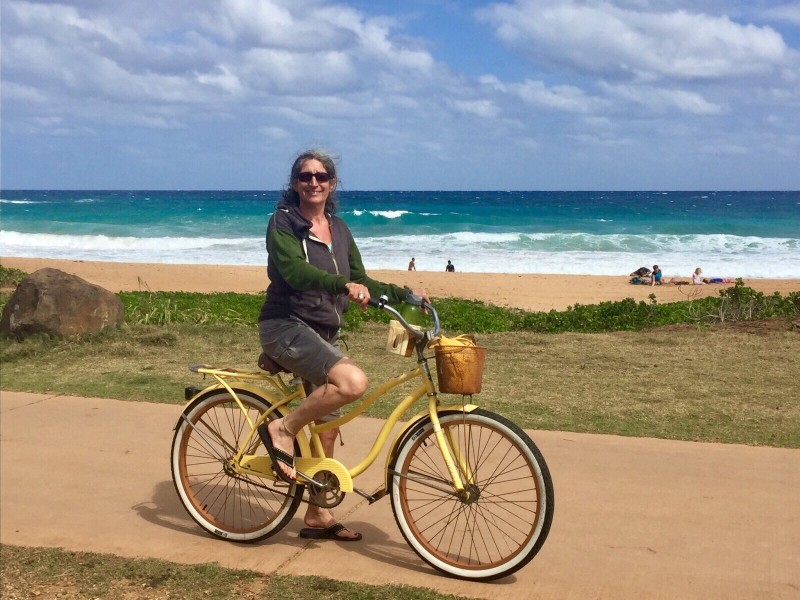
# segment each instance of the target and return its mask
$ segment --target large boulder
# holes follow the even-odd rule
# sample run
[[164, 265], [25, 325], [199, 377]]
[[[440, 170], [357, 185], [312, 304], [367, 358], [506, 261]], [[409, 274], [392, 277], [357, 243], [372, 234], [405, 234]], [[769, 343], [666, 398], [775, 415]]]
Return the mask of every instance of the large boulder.
[[124, 306], [117, 296], [104, 288], [92, 284], [78, 277], [53, 268], [44, 268], [36, 271], [22, 280], [4, 308], [0, 322], [0, 331], [3, 335], [21, 338], [34, 333], [43, 333], [65, 337], [98, 332], [106, 327], [121, 325], [124, 319]]

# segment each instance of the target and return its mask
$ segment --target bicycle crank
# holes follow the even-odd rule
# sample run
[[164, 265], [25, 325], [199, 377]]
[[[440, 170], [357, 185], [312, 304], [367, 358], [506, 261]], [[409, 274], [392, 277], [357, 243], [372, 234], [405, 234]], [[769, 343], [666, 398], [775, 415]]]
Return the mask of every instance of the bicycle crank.
[[309, 494], [309, 503], [323, 508], [332, 508], [338, 506], [344, 499], [345, 493], [341, 491], [338, 477], [330, 471], [321, 471], [316, 473], [314, 478], [309, 480], [307, 485]]

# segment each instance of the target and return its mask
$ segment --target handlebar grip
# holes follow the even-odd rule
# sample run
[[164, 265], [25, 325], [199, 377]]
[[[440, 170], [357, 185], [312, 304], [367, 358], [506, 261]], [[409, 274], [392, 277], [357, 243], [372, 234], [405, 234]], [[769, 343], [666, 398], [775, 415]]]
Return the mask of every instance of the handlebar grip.
[[370, 306], [374, 308], [382, 308], [382, 301], [371, 296], [367, 303]]
[[404, 299], [404, 302], [416, 306], [423, 306], [423, 298], [420, 296], [409, 292]]

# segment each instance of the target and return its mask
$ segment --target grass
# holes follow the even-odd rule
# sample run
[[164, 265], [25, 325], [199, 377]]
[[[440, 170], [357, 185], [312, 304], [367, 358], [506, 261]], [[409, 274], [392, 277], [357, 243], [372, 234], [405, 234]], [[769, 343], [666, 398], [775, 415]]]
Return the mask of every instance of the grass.
[[[800, 338], [797, 334], [800, 293], [766, 296], [739, 283], [720, 292], [720, 297], [658, 305], [629, 299], [542, 313], [511, 310], [459, 299], [437, 300], [445, 332], [481, 332], [479, 342], [490, 349], [483, 390], [476, 401], [528, 428], [800, 448], [800, 400], [791, 391], [800, 368]], [[31, 337], [22, 341], [0, 339], [2, 389], [182, 404], [185, 385], [202, 385], [201, 379], [186, 372], [187, 363], [203, 362], [223, 366], [253, 367], [260, 350], [255, 323], [262, 300], [261, 295], [170, 292], [131, 292], [119, 294], [126, 307], [126, 326], [96, 336], [73, 340]], [[344, 339], [351, 355], [377, 383], [411, 368], [411, 361], [384, 352], [388, 315], [379, 311], [348, 311]], [[403, 390], [378, 401], [366, 414], [377, 417], [387, 416]], [[0, 288], [17, 285], [25, 273], [0, 266]], [[779, 322], [779, 327], [761, 331], [746, 324], [755, 318], [757, 323]], [[743, 323], [746, 328], [711, 324]], [[0, 306], [8, 300], [8, 293], [0, 295]]]
[[[489, 349], [482, 390], [474, 399], [485, 408], [501, 413], [526, 428], [800, 448], [800, 399], [792, 391], [800, 365], [800, 337], [788, 319], [778, 319], [768, 328], [734, 326], [659, 328], [641, 332], [543, 334], [527, 332], [503, 332], [478, 335], [478, 342]], [[183, 323], [167, 326], [135, 325], [82, 340], [59, 340], [41, 337], [20, 341], [0, 340], [2, 389], [181, 404], [185, 385], [203, 386], [203, 378], [188, 372], [186, 365], [196, 362], [254, 368], [259, 348], [256, 327], [240, 325]], [[368, 323], [345, 335], [351, 357], [370, 375], [371, 386], [411, 368], [414, 361], [385, 352], [387, 327], [378, 323]], [[373, 405], [366, 414], [376, 417], [386, 417], [405, 388]], [[459, 397], [442, 395], [446, 402]]]
[[[800, 295], [765, 297], [739, 285], [721, 298], [662, 305], [629, 300], [541, 313], [512, 311], [469, 301], [447, 299], [437, 303], [443, 315], [446, 333], [475, 332], [489, 351], [481, 393], [474, 400], [527, 428], [800, 448], [800, 397], [794, 392], [800, 365], [800, 337], [797, 333]], [[186, 371], [192, 361], [254, 368], [259, 346], [255, 319], [262, 297], [242, 294], [123, 293], [128, 325], [91, 337], [69, 340], [38, 336], [19, 341], [0, 339], [0, 386], [4, 390], [24, 391], [182, 404], [184, 385], [203, 386], [203, 379]], [[91, 598], [341, 598], [456, 598], [417, 588], [352, 584], [315, 577], [268, 576], [211, 565], [184, 566], [160, 561], [2, 545], [2, 598], [38, 597]], [[412, 361], [385, 352], [386, 317], [374, 311], [348, 313], [345, 338], [350, 354], [370, 376], [372, 385], [412, 367]], [[0, 287], [14, 287], [25, 274], [0, 267]], [[385, 418], [399, 393], [375, 404], [366, 414]], [[7, 301], [9, 293], [0, 294], [0, 306]], [[728, 325], [743, 318], [760, 320]], [[445, 403], [459, 399], [443, 395]]]
[[112, 599], [120, 598], [196, 600], [242, 598], [272, 600], [305, 600], [318, 597], [334, 600], [382, 600], [386, 598], [405, 600], [457, 600], [457, 596], [440, 594], [428, 589], [397, 585], [377, 586], [344, 582], [318, 577], [263, 575], [250, 571], [226, 569], [215, 564], [183, 565], [152, 559], [130, 559], [96, 553], [74, 552], [49, 548], [35, 548], [1, 545], [0, 550], [0, 596], [5, 600], [36, 598], [68, 598], [77, 600]]

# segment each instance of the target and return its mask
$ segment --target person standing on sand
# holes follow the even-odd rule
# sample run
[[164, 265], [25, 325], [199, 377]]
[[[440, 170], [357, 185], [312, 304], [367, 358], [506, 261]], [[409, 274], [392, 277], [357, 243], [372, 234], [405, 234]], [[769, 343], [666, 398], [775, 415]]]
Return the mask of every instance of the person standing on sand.
[[448, 272], [455, 272], [455, 268], [453, 264], [452, 264], [450, 260], [448, 260], [445, 271]]
[[[348, 227], [342, 219], [335, 215], [337, 202], [335, 193], [337, 178], [335, 163], [329, 155], [319, 150], [310, 150], [296, 157], [290, 172], [289, 184], [269, 221], [266, 235], [269, 286], [259, 318], [259, 335], [264, 354], [281, 367], [296, 374], [308, 383], [306, 397], [289, 415], [258, 426], [258, 433], [271, 459], [276, 478], [291, 484], [295, 482], [294, 441], [296, 433], [311, 422], [325, 422], [337, 418], [341, 407], [358, 399], [367, 390], [368, 376], [339, 349], [340, 325], [351, 301], [365, 311], [371, 296], [386, 295], [393, 304], [403, 301], [410, 291], [406, 288], [373, 280], [367, 275], [358, 249]], [[299, 535], [304, 538], [358, 541], [363, 536], [337, 522], [329, 509], [309, 503]], [[332, 458], [338, 427], [321, 433], [320, 437], [325, 454]], [[429, 302], [426, 291], [421, 289], [412, 292]]]
[[415, 260], [415, 259], [416, 258], [412, 257], [408, 265], [408, 271], [416, 271]]

